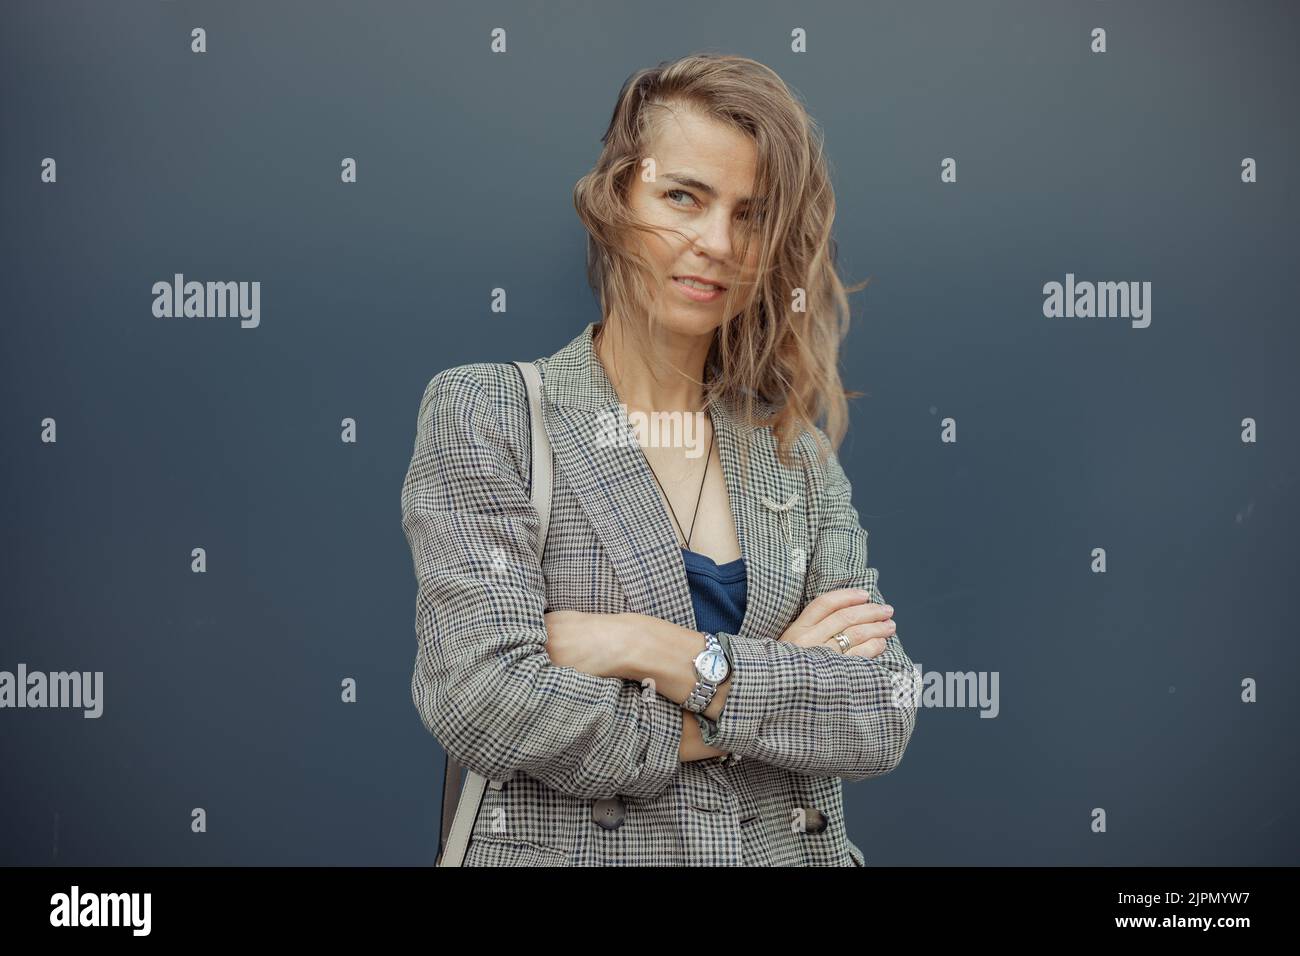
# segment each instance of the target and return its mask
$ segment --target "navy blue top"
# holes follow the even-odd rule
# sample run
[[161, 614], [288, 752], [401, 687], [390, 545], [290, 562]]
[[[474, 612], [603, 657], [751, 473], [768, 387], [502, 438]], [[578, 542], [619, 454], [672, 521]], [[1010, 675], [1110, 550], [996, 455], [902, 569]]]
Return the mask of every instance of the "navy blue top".
[[747, 595], [747, 576], [744, 557], [719, 565], [707, 556], [681, 547], [695, 613], [697, 629], [711, 633], [721, 632], [732, 635], [738, 634], [744, 617]]

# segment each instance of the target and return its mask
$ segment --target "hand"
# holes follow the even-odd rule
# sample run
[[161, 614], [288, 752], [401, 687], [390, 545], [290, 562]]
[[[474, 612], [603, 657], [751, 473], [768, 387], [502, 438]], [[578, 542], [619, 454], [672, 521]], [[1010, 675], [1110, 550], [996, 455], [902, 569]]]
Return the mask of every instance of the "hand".
[[797, 619], [785, 630], [780, 639], [802, 646], [824, 646], [837, 653], [842, 653], [839, 644], [834, 639], [841, 631], [852, 644], [843, 654], [873, 658], [884, 652], [888, 638], [896, 632], [892, 608], [870, 602], [867, 592], [854, 589], [836, 589], [828, 592], [811, 601]]
[[547, 653], [553, 663], [600, 677], [619, 676], [616, 652], [622, 646], [620, 636], [615, 631], [620, 619], [618, 615], [582, 612], [574, 610], [556, 610], [543, 614], [547, 630]]

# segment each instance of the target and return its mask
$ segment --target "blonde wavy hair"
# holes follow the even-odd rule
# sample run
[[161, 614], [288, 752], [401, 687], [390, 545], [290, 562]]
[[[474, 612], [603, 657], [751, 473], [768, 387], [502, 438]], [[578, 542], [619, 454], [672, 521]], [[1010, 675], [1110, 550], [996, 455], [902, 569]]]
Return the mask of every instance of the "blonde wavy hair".
[[851, 322], [847, 293], [861, 290], [870, 280], [847, 288], [836, 274], [837, 246], [831, 235], [836, 206], [819, 128], [776, 72], [752, 58], [700, 52], [635, 72], [622, 86], [596, 166], [576, 183], [573, 199], [578, 215], [588, 232], [587, 275], [605, 316], [631, 317], [620, 327], [649, 359], [652, 370], [664, 368], [654, 344], [658, 323], [647, 287], [661, 280], [628, 238], [632, 232], [658, 229], [631, 214], [627, 201], [629, 186], [645, 158], [661, 111], [687, 107], [740, 130], [755, 142], [758, 157], [754, 195], [761, 202], [759, 219], [739, 238], [737, 261], [745, 261], [751, 240], [760, 243], [756, 283], [746, 303], [733, 302], [736, 286], [727, 288], [727, 310], [741, 306], [716, 332], [701, 385], [706, 402], [721, 397], [752, 426], [773, 428], [782, 462], [794, 467], [793, 447], [800, 434], [823, 419], [830, 448], [818, 441], [821, 457], [838, 448], [848, 427], [847, 400], [863, 393], [844, 391], [838, 369], [839, 348]]

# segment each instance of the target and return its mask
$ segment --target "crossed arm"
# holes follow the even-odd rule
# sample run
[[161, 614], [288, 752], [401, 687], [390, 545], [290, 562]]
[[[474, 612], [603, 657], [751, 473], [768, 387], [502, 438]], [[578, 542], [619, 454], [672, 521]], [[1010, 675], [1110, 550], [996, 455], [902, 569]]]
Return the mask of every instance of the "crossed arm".
[[[702, 633], [655, 617], [632, 613], [605, 614], [562, 610], [545, 614], [551, 662], [602, 677], [615, 677], [634, 682], [682, 705], [697, 681], [692, 661], [706, 645]], [[893, 634], [892, 613], [870, 603], [870, 591], [840, 588], [813, 601], [780, 639], [829, 650], [832, 636], [845, 632], [853, 643], [849, 653], [872, 659], [885, 651], [888, 637]], [[724, 755], [728, 752], [705, 743], [701, 729], [707, 726], [715, 734], [732, 682], [729, 676], [717, 689], [708, 707], [701, 713], [707, 723], [683, 708], [683, 732], [678, 758], [683, 762]]]
[[[604, 614], [562, 610], [546, 613], [547, 653], [554, 664], [579, 670], [601, 678], [615, 678], [636, 683], [647, 693], [656, 693], [681, 706], [695, 687], [694, 658], [705, 648], [703, 634], [651, 616], [626, 613]], [[701, 727], [693, 711], [681, 710], [682, 730], [678, 756], [682, 763], [724, 755], [728, 752], [705, 744], [702, 738]], [[716, 721], [720, 714], [730, 683], [729, 679], [720, 685], [704, 714]]]
[[[417, 650], [411, 696], [426, 727], [460, 763], [492, 780], [524, 772], [561, 792], [588, 798], [618, 794], [651, 799], [667, 790], [683, 759], [732, 753], [807, 774], [858, 779], [886, 773], [899, 762], [915, 721], [915, 706], [896, 692], [899, 680], [911, 681], [911, 663], [894, 634], [874, 659], [767, 637], [729, 635], [733, 671], [701, 718], [680, 707], [694, 683], [692, 659], [704, 645], [702, 635], [644, 615], [600, 615], [599, 627], [628, 628], [628, 657], [584, 670], [553, 661], [544, 616], [544, 585], [535, 547], [540, 524], [493, 407], [502, 386], [481, 373], [482, 366], [460, 366], [435, 375], [421, 402], [414, 453], [402, 488], [402, 517], [419, 587], [416, 610]], [[812, 595], [843, 588], [861, 589], [882, 606], [874, 570], [866, 565], [866, 536], [851, 505], [849, 484], [833, 455], [822, 468], [809, 468], [810, 501], [819, 503], [818, 529], [808, 571]], [[595, 643], [607, 649], [625, 642], [605, 639]]]

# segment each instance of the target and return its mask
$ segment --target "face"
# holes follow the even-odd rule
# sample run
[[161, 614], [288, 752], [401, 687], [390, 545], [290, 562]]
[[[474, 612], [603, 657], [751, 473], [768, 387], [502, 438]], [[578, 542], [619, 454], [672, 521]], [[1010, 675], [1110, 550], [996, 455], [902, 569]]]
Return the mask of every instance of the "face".
[[[760, 240], [761, 212], [752, 191], [758, 160], [756, 144], [742, 132], [677, 104], [656, 113], [657, 125], [644, 158], [654, 159], [654, 181], [646, 182], [647, 167], [643, 164], [631, 183], [629, 201], [633, 212], [655, 227], [655, 233], [640, 233], [641, 248], [653, 266], [652, 289], [665, 331], [686, 336], [706, 336], [744, 309], [754, 291]], [[726, 291], [692, 288], [679, 278], [692, 275], [729, 289], [733, 296], [730, 307], [725, 303]], [[744, 259], [740, 259], [740, 245], [747, 234], [751, 245]]]

